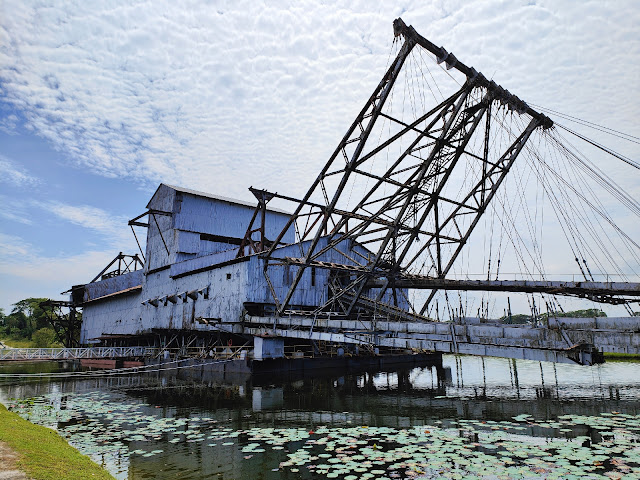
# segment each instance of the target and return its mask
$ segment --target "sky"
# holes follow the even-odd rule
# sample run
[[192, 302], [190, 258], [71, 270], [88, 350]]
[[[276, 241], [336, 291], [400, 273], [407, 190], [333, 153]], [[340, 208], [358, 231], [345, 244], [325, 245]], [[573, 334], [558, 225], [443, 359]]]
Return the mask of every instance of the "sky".
[[[530, 104], [539, 105], [640, 137], [640, 8], [636, 1], [392, 1], [302, 1], [280, 2], [238, 1], [111, 1], [107, 2], [0, 0], [0, 205], [0, 308], [9, 313], [13, 303], [28, 297], [64, 298], [60, 292], [91, 280], [118, 252], [135, 253], [138, 249], [126, 221], [140, 214], [160, 181], [250, 201], [249, 186], [302, 197], [383, 74], [393, 51], [392, 21], [397, 17]], [[640, 198], [639, 172], [605, 157], [598, 164], [636, 198]], [[638, 145], [595, 132], [595, 138], [636, 161], [640, 156]], [[640, 238], [638, 223], [627, 223], [627, 233]], [[575, 125], [575, 129], [594, 137], [594, 132]]]

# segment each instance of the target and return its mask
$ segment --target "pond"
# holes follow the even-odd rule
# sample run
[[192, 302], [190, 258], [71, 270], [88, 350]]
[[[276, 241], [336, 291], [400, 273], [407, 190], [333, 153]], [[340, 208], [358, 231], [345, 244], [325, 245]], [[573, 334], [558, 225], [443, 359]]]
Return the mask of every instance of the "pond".
[[[95, 378], [79, 378], [77, 373], [66, 378], [0, 379], [0, 402], [30, 421], [57, 429], [70, 443], [121, 479], [294, 479], [335, 478], [339, 479], [474, 478], [563, 478], [640, 478], [640, 362], [611, 362], [595, 367], [452, 355], [443, 357], [443, 367], [426, 367], [388, 372], [328, 372], [313, 378], [286, 378], [212, 374], [197, 378], [176, 370]], [[12, 365], [0, 367], [0, 372], [66, 371], [71, 365], [53, 364]]]

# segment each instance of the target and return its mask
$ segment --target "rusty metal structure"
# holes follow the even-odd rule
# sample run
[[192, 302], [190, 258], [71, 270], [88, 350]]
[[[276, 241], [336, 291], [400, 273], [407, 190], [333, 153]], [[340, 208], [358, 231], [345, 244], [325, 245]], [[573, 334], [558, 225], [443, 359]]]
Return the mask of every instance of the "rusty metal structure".
[[[400, 47], [381, 80], [306, 193], [301, 198], [250, 187], [257, 204], [161, 183], [144, 211], [128, 223], [148, 230], [144, 253], [136, 235], [141, 256], [120, 254], [89, 283], [73, 287], [69, 308], [84, 308], [80, 343], [117, 347], [147, 346], [184, 355], [192, 349], [206, 351], [240, 345], [256, 360], [282, 358], [286, 349], [306, 348], [318, 354], [321, 344], [352, 354], [418, 351], [487, 355], [589, 364], [601, 362], [601, 351], [636, 353], [640, 317], [613, 318], [608, 321], [555, 318], [556, 305], [548, 306], [546, 324], [534, 313], [530, 325], [508, 325], [480, 314], [470, 318], [462, 307], [455, 313], [450, 309], [449, 322], [434, 321], [428, 310], [438, 291], [515, 292], [586, 298], [596, 302], [626, 305], [640, 300], [640, 284], [623, 281], [596, 281], [578, 247], [573, 253], [585, 281], [552, 281], [548, 279], [498, 280], [498, 274], [481, 280], [457, 279], [448, 276], [505, 185], [519, 158], [533, 159], [540, 167], [550, 168], [530, 147], [531, 139], [555, 129], [549, 118], [397, 19], [392, 26]], [[435, 104], [416, 106], [417, 98], [400, 98], [400, 105], [409, 107], [410, 115], [396, 109], [395, 84], [415, 80], [406, 71], [410, 56], [433, 55], [447, 76], [451, 70], [465, 78], [449, 96], [433, 94]], [[62, 336], [75, 339], [77, 324], [57, 322]], [[617, 190], [618, 197], [640, 217], [640, 203]], [[419, 306], [409, 299], [409, 290], [426, 291]], [[640, 260], [640, 245], [618, 229]], [[272, 207], [275, 202], [291, 206], [287, 211]]]
[[[144, 267], [144, 262], [139, 258], [137, 254], [131, 255], [126, 255], [121, 252], [99, 273], [98, 273], [90, 283], [92, 283], [98, 280], [103, 280], [133, 272]], [[110, 271], [109, 271], [112, 267], [114, 268]]]
[[79, 346], [80, 331], [82, 322], [81, 316], [78, 311], [81, 302], [76, 301], [50, 300], [40, 303], [40, 307], [47, 313], [47, 317], [57, 336], [66, 348], [71, 348]]
[[[251, 244], [265, 260], [264, 275], [269, 280], [273, 268], [286, 263], [296, 269], [288, 292], [281, 298], [271, 289], [278, 314], [285, 313], [305, 271], [311, 267], [331, 270], [330, 287], [332, 294], [315, 312], [332, 310], [348, 316], [356, 312], [389, 312], [393, 306], [380, 300], [390, 290], [396, 307], [403, 288], [426, 289], [429, 293], [424, 303], [411, 313], [415, 320], [424, 321], [425, 311], [438, 290], [473, 290], [551, 293], [576, 296], [613, 304], [633, 301], [638, 288], [580, 284], [570, 285], [511, 281], [508, 286], [486, 282], [461, 283], [446, 277], [533, 132], [551, 128], [554, 124], [547, 116], [533, 109], [520, 99], [419, 34], [399, 18], [394, 21], [394, 35], [405, 42], [380, 82], [303, 198], [298, 199], [272, 192], [251, 190], [260, 199], [253, 219], [269, 200], [276, 198], [294, 203], [294, 211], [281, 234], [270, 244]], [[423, 49], [436, 57], [437, 63], [465, 74], [466, 80], [456, 92], [425, 113], [408, 122], [389, 113], [385, 106], [409, 54], [413, 49]], [[504, 108], [521, 119], [523, 126], [495, 151], [497, 132], [504, 128], [492, 113]], [[346, 241], [365, 246], [373, 255], [364, 257], [341, 252], [345, 261], [339, 264], [322, 262], [319, 257]], [[278, 249], [284, 233], [293, 226], [297, 227], [300, 256], [284, 258]], [[472, 181], [453, 186], [456, 168], [474, 172]], [[394, 157], [387, 156], [384, 168], [374, 164], [382, 154], [404, 141]], [[387, 135], [379, 130], [372, 135], [381, 119], [394, 127]], [[377, 297], [371, 300], [364, 293], [373, 287], [377, 288]], [[354, 186], [364, 185], [355, 196]], [[319, 247], [320, 239], [329, 239]]]

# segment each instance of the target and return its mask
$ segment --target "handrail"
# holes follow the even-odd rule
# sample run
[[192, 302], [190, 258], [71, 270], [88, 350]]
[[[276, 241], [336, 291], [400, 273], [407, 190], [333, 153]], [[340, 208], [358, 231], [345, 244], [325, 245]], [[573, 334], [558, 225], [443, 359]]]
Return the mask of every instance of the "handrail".
[[156, 351], [156, 347], [134, 346], [128, 347], [91, 347], [59, 348], [8, 348], [0, 349], [0, 361], [9, 360], [55, 360], [76, 359], [99, 358], [140, 357], [152, 357]]

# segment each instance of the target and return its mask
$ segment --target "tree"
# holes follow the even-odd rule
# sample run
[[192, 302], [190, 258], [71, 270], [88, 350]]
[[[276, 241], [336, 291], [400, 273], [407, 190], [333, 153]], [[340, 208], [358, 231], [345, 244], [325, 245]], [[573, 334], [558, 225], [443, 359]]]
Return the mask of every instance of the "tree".
[[509, 315], [501, 317], [499, 320], [504, 323], [509, 324], [526, 324], [531, 322], [533, 318], [529, 315], [523, 314], [514, 314], [509, 316]]
[[16, 334], [23, 338], [31, 338], [35, 331], [49, 326], [49, 322], [46, 312], [40, 307], [40, 303], [46, 301], [46, 298], [35, 298], [31, 297], [15, 303], [12, 312], [8, 317], [14, 317], [15, 321], [12, 326], [11, 333]]
[[56, 343], [57, 336], [55, 331], [50, 327], [44, 327], [34, 332], [32, 336], [32, 340], [34, 341], [35, 347], [40, 348], [45, 348], [50, 347]]
[[15, 337], [20, 338], [30, 337], [31, 332], [29, 332], [28, 325], [29, 322], [27, 317], [22, 311], [12, 312], [12, 313], [5, 317], [5, 327], [7, 334]]
[[0, 335], [4, 336], [7, 335], [7, 331], [8, 327], [6, 325], [6, 316], [4, 313], [4, 309], [0, 308]]
[[561, 317], [584, 318], [607, 317], [607, 314], [603, 311], [599, 309], [584, 309], [582, 310], [578, 310], [566, 312], [555, 312], [549, 316]]

